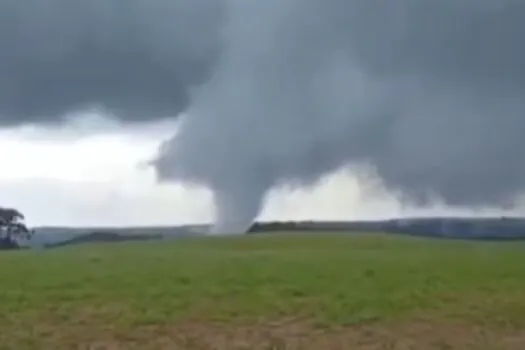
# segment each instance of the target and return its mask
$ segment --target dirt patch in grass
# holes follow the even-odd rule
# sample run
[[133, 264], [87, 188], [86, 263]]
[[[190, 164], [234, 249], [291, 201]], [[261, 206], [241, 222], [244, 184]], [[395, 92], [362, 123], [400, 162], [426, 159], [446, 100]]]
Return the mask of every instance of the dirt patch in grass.
[[514, 330], [496, 330], [460, 323], [417, 320], [388, 325], [381, 324], [324, 329], [309, 322], [296, 320], [284, 320], [277, 322], [263, 322], [241, 325], [212, 324], [203, 322], [189, 321], [170, 326], [164, 325], [143, 326], [125, 330], [112, 329], [110, 325], [102, 325], [95, 329], [88, 329], [78, 326], [55, 329], [51, 326], [44, 327], [38, 332], [33, 334], [33, 338], [9, 344], [1, 343], [0, 349], [39, 349], [118, 350], [138, 349], [149, 350], [175, 350], [179, 349], [190, 350], [329, 350], [349, 349], [370, 350], [403, 350], [407, 349], [422, 350], [468, 349], [485, 350], [521, 350], [525, 348], [525, 333]]

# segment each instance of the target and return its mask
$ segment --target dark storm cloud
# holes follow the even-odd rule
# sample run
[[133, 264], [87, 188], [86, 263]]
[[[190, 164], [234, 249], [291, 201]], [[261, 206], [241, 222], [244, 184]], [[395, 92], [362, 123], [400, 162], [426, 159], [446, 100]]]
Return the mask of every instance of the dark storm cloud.
[[312, 185], [324, 175], [345, 166], [365, 165], [380, 178], [389, 190], [397, 192], [402, 200], [424, 203], [437, 197], [449, 204], [471, 207], [486, 205], [507, 206], [525, 187], [524, 133], [525, 129], [525, 46], [523, 42], [525, 5], [524, 1], [432, 0], [268, 0], [264, 1], [230, 1], [224, 53], [212, 78], [197, 90], [188, 113], [175, 137], [164, 146], [156, 165], [161, 178], [202, 183], [215, 189], [218, 231], [241, 231], [247, 228], [262, 206], [268, 189], [281, 184]]
[[177, 115], [189, 102], [189, 89], [207, 78], [212, 64], [218, 53], [218, 30], [222, 11], [220, 1], [210, 0], [1, 0], [0, 5], [0, 124], [11, 125], [29, 122], [47, 122], [56, 121], [68, 113], [85, 108], [103, 108], [115, 113], [124, 120], [139, 120]]

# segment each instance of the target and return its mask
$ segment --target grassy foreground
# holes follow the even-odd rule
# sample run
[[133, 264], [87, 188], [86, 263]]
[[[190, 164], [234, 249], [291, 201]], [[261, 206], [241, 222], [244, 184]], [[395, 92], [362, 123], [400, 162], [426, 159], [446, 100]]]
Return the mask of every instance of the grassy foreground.
[[276, 234], [231, 238], [188, 239], [166, 243], [137, 243], [66, 248], [50, 251], [0, 253], [0, 349], [19, 350], [40, 349], [304, 349], [525, 349], [525, 243], [489, 243], [430, 240], [374, 234], [364, 235], [320, 235]]

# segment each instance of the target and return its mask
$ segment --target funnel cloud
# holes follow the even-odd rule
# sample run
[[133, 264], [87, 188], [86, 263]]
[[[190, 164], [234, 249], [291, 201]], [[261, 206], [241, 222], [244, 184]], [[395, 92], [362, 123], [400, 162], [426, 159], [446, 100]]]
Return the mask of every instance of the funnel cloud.
[[6, 0], [0, 3], [0, 124], [11, 125], [26, 123], [56, 123], [68, 113], [93, 105], [103, 107], [126, 123], [180, 115], [177, 133], [163, 144], [153, 163], [160, 181], [178, 181], [210, 187], [214, 194], [217, 232], [245, 232], [264, 205], [268, 191], [277, 186], [311, 186], [323, 176], [344, 167], [381, 181], [382, 185], [404, 201], [425, 204], [437, 198], [451, 205], [472, 208], [482, 206], [511, 206], [525, 188], [525, 44], [525, 2], [517, 0], [484, 1], [478, 0], [153, 0], [117, 1]]

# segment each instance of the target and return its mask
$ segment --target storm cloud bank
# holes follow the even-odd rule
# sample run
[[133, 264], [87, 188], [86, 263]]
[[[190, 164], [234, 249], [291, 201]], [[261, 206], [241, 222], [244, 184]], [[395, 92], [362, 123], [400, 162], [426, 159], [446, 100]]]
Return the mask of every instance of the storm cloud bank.
[[189, 88], [206, 80], [219, 51], [218, 29], [223, 17], [222, 3], [215, 0], [30, 0], [0, 0], [0, 123], [10, 125], [25, 123], [58, 122], [69, 113], [84, 109], [97, 108], [116, 115], [126, 121], [138, 121], [175, 116], [189, 105]]
[[106, 107], [125, 122], [182, 114], [176, 136], [163, 144], [154, 163], [159, 179], [205, 185], [213, 190], [217, 212], [216, 231], [239, 232], [246, 230], [263, 206], [268, 189], [282, 185], [310, 186], [324, 175], [346, 166], [366, 167], [403, 200], [423, 203], [437, 196], [449, 204], [469, 207], [509, 205], [525, 188], [525, 44], [525, 2], [517, 0], [396, 0], [168, 0], [104, 1], [15, 0], [0, 2], [0, 120], [5, 124], [56, 120], [65, 113], [93, 104]]

